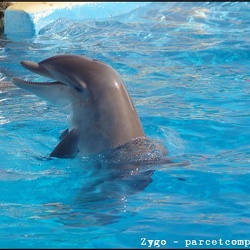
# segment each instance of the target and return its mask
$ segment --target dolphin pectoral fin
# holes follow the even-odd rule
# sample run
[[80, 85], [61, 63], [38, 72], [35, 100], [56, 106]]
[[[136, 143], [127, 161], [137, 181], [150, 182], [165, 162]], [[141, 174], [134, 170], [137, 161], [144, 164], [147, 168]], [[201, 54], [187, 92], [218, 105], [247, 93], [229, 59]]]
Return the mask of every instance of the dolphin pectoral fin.
[[78, 151], [78, 144], [79, 132], [77, 128], [73, 128], [63, 139], [56, 147], [52, 152], [50, 155], [51, 157], [64, 158], [73, 158], [77, 155]]
[[64, 130], [61, 134], [59, 138], [62, 140], [64, 139], [69, 132], [68, 128]]

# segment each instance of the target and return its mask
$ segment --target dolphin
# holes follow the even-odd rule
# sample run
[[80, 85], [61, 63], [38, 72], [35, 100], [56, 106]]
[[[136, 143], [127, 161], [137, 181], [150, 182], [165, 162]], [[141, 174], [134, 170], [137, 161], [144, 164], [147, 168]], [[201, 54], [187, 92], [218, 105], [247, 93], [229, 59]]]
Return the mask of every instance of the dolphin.
[[[132, 100], [121, 78], [115, 69], [103, 62], [80, 55], [64, 54], [50, 57], [38, 63], [27, 61], [21, 61], [21, 65], [30, 71], [53, 80], [53, 82], [34, 82], [25, 80], [15, 77], [12, 78], [12, 82], [17, 86], [26, 90], [49, 102], [67, 114], [68, 123], [68, 127], [60, 136], [61, 141], [51, 153], [50, 157], [67, 158], [72, 158], [79, 154], [83, 156], [97, 155], [105, 151], [105, 155], [109, 155], [109, 159], [113, 159], [122, 158], [121, 162], [128, 161], [143, 161], [143, 157], [147, 155], [147, 161], [158, 159], [167, 154], [167, 150], [161, 145], [146, 137], [143, 128]], [[118, 154], [116, 149], [121, 149]]]

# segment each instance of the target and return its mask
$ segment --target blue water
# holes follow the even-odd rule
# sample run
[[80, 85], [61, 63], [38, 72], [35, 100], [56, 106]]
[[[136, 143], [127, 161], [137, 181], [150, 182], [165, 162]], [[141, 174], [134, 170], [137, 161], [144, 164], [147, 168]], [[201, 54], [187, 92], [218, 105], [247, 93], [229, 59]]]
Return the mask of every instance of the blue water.
[[[149, 248], [150, 244], [148, 240], [159, 240], [162, 248], [250, 248], [250, 189], [249, 184], [250, 178], [250, 84], [250, 28], [250, 4], [246, 2], [216, 3], [153, 3], [122, 16], [100, 21], [75, 22], [69, 19], [60, 19], [42, 29], [35, 38], [11, 41], [3, 35], [0, 39], [0, 201], [0, 248]], [[85, 158], [65, 159], [51, 159], [47, 157], [59, 141], [58, 136], [67, 126], [66, 117], [57, 109], [35, 96], [10, 84], [10, 78], [14, 76], [35, 80], [42, 79], [19, 66], [19, 61], [26, 60], [38, 62], [48, 57], [65, 53], [80, 54], [106, 62], [119, 72], [132, 97], [147, 136], [162, 141], [169, 152], [169, 157], [175, 161], [188, 161], [190, 165], [171, 167], [167, 165], [154, 166], [152, 181], [140, 191], [131, 189], [126, 179], [111, 179], [107, 169], [98, 169]], [[144, 246], [142, 238], [146, 238]], [[153, 245], [157, 249], [157, 241]]]

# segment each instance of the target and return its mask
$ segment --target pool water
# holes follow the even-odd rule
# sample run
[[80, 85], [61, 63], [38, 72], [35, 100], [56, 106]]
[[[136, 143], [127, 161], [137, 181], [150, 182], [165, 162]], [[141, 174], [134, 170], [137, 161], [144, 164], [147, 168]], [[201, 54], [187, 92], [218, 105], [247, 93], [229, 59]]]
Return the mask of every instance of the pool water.
[[[250, 189], [249, 184], [250, 178], [250, 62], [250, 29], [250, 4], [246, 2], [182, 3], [160, 3], [149, 4], [124, 15], [104, 20], [79, 22], [64, 18], [55, 21], [42, 29], [35, 38], [11, 40], [4, 36], [0, 38], [0, 227], [0, 248], [7, 248], [204, 248], [246, 248], [250, 246]], [[115, 170], [104, 168], [99, 169], [85, 158], [63, 159], [47, 158], [59, 141], [58, 135], [68, 126], [65, 115], [51, 105], [35, 96], [10, 84], [11, 77], [15, 76], [38, 81], [40, 77], [25, 70], [18, 64], [22, 60], [39, 61], [57, 54], [80, 54], [106, 62], [119, 72], [133, 100], [147, 136], [161, 141], [168, 150], [170, 158], [177, 162], [190, 162], [185, 166], [158, 165], [149, 167], [154, 170], [151, 176], [141, 175], [149, 181], [142, 188], [136, 188], [137, 178], [112, 178]]]

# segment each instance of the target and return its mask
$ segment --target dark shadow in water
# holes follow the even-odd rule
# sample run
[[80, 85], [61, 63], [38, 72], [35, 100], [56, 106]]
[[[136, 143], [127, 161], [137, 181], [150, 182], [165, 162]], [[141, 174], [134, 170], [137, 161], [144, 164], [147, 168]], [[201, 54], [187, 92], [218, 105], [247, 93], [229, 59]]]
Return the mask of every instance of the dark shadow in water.
[[[185, 162], [179, 163], [174, 163], [168, 157], [163, 157], [158, 159], [148, 159], [144, 161], [129, 163], [113, 161], [105, 162], [107, 161], [101, 161], [95, 165], [95, 171], [92, 173], [91, 182], [86, 181], [81, 189], [78, 193], [75, 199], [75, 204], [77, 208], [83, 211], [89, 210], [88, 211], [87, 215], [93, 219], [95, 225], [103, 225], [113, 223], [117, 221], [122, 217], [125, 217], [123, 211], [127, 209], [127, 199], [139, 192], [144, 191], [153, 180], [152, 177], [155, 170], [161, 166], [167, 167], [182, 166], [189, 165]], [[127, 215], [132, 213], [127, 211]]]
[[155, 169], [189, 165], [185, 162], [179, 163], [175, 163], [165, 156], [167, 152], [162, 145], [148, 138], [141, 138], [120, 147], [106, 151], [101, 154], [95, 155], [87, 160], [91, 174], [85, 178], [82, 187], [75, 196], [73, 204], [65, 206], [60, 204], [53, 215], [59, 218], [60, 223], [70, 227], [85, 227], [103, 225], [114, 223], [127, 216], [131, 216], [134, 212], [129, 211], [127, 200], [137, 193], [144, 191], [153, 180], [152, 177]]
[[113, 223], [119, 220], [124, 214], [120, 213], [125, 209], [127, 199], [132, 195], [142, 191], [153, 181], [152, 176], [155, 170], [140, 171], [136, 165], [133, 171], [130, 165], [127, 170], [116, 169], [112, 169], [113, 166], [104, 165], [100, 164], [95, 171], [100, 173], [95, 173], [91, 182], [86, 182], [78, 193], [75, 199], [75, 206], [79, 209], [83, 211], [89, 211], [87, 214], [89, 219], [90, 218], [94, 219], [94, 225], [103, 225]]
[[82, 184], [82, 188], [76, 193], [72, 203], [67, 204], [63, 203], [56, 203], [46, 204], [47, 210], [49, 211], [46, 215], [46, 219], [55, 220], [66, 227], [75, 228], [92, 227], [111, 224], [119, 221], [123, 218], [135, 214], [129, 208], [128, 201], [132, 195], [142, 191], [153, 181], [152, 177], [154, 170], [148, 169], [144, 171], [137, 166], [134, 166], [132, 171], [132, 166], [129, 166], [127, 170], [116, 169], [112, 168], [115, 166], [104, 163], [100, 163], [94, 166], [91, 166], [92, 171], [90, 176], [86, 176], [86, 181]]

